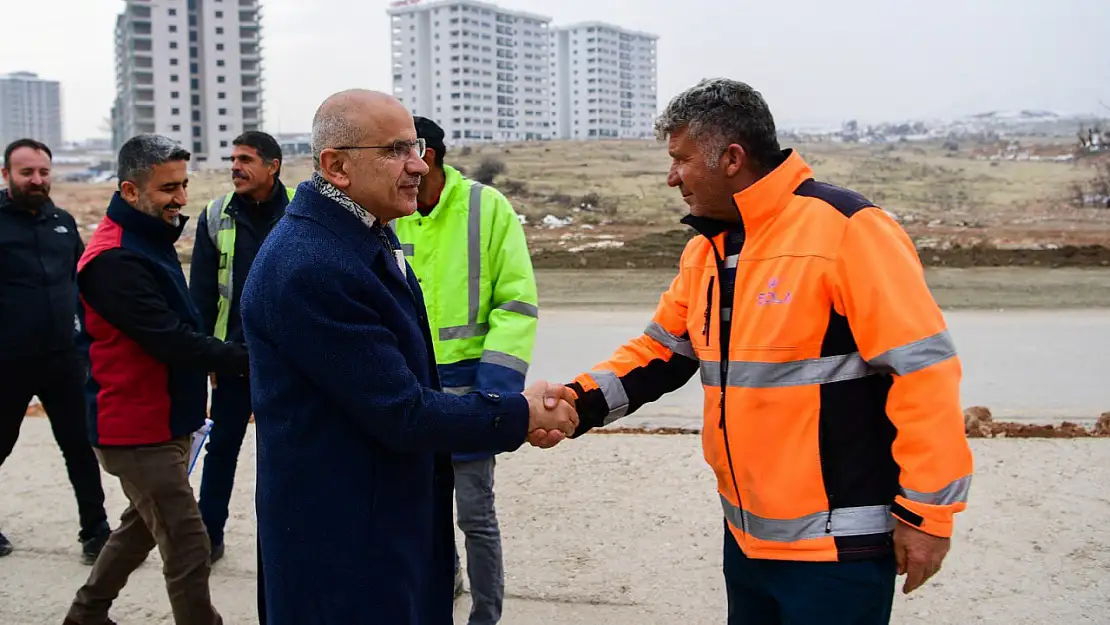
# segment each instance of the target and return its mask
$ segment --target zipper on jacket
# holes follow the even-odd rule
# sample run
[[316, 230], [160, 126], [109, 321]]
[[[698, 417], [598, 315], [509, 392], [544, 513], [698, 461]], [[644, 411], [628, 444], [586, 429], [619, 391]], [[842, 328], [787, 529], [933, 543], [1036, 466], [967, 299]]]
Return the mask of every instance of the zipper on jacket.
[[[718, 336], [720, 352], [720, 427], [724, 441], [726, 456], [737, 500], [737, 504], [740, 514], [741, 532], [747, 533], [746, 524], [743, 515], [743, 506], [734, 467], [727, 431], [726, 408], [726, 400], [727, 378], [729, 357], [724, 348], [723, 326], [718, 316]], [[723, 262], [715, 243], [710, 239], [711, 246], [715, 257], [717, 274], [719, 275]], [[734, 283], [733, 294], [736, 290]], [[711, 286], [713, 278], [711, 275]]]
[[703, 336], [706, 342], [706, 347], [709, 347], [709, 342], [710, 324], [713, 301], [714, 286], [715, 276], [711, 276], [710, 279], [707, 291], [707, 299], [704, 317]]
[[[835, 507], [834, 502], [835, 496], [826, 486], [826, 494], [828, 506], [828, 510], [826, 515], [825, 534], [827, 535], [832, 533], [832, 514]], [[825, 447], [825, 430], [819, 420], [818, 427], [818, 453], [819, 465], [821, 465], [821, 455]], [[822, 465], [822, 474], [825, 468]]]
[[[42, 281], [42, 292], [44, 295], [46, 307], [45, 311], [51, 311], [53, 307], [50, 295], [49, 278], [46, 266], [43, 257], [42, 243], [40, 235], [41, 229], [36, 217], [36, 221], [33, 228], [35, 239], [35, 250], [36, 258], [40, 266]], [[54, 334], [54, 314], [48, 314], [45, 316], [49, 319], [50, 327], [50, 331], [43, 334], [40, 338], [42, 347], [45, 351], [49, 351], [50, 341], [48, 337]]]

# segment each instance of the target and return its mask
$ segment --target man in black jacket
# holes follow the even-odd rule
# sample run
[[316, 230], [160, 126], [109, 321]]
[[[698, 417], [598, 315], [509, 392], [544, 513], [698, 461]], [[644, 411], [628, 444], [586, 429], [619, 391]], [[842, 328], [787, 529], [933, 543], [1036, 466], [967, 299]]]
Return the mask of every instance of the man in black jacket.
[[[53, 433], [63, 455], [78, 504], [83, 562], [93, 564], [110, 534], [99, 467], [87, 438], [83, 386], [87, 371], [75, 348], [73, 340], [76, 308], [75, 270], [84, 247], [74, 218], [49, 200], [52, 154], [47, 146], [32, 139], [20, 139], [5, 148], [2, 175], [9, 189], [0, 192], [0, 465], [12, 453], [31, 397], [38, 396], [50, 421]], [[9, 555], [14, 547], [0, 533], [0, 556]]]
[[[190, 290], [202, 317], [205, 332], [218, 339], [240, 343], [244, 341], [239, 310], [241, 292], [254, 258], [271, 229], [283, 216], [295, 189], [287, 189], [279, 179], [282, 160], [280, 146], [271, 135], [257, 131], [247, 131], [233, 141], [231, 175], [234, 191], [211, 200], [198, 220], [190, 274]], [[211, 414], [213, 425], [207, 446], [198, 504], [212, 544], [212, 561], [218, 561], [224, 554], [224, 533], [240, 448], [252, 413], [249, 381], [246, 377], [213, 375]]]

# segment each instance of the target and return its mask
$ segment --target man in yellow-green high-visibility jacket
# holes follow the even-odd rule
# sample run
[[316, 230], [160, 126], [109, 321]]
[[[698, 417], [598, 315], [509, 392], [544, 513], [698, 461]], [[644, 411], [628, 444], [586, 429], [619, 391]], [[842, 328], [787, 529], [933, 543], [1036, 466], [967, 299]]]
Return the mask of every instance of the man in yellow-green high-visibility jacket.
[[[426, 140], [425, 160], [431, 169], [420, 184], [417, 212], [391, 222], [422, 288], [433, 337], [436, 362], [444, 391], [461, 394], [474, 391], [506, 393], [522, 391], [533, 350], [538, 314], [538, 300], [532, 264], [523, 228], [509, 201], [497, 190], [464, 177], [458, 170], [444, 164], [444, 132], [433, 121], [418, 116], [414, 118], [418, 137]], [[467, 569], [473, 603], [468, 625], [492, 625], [500, 620], [504, 591], [504, 581], [500, 535], [494, 507], [493, 485], [495, 460], [493, 455], [455, 454], [454, 461], [458, 525], [466, 536]], [[456, 555], [456, 593], [460, 592], [462, 583]]]
[[[211, 199], [199, 217], [190, 272], [190, 293], [201, 314], [205, 332], [221, 340], [244, 343], [239, 310], [240, 297], [250, 268], [264, 240], [283, 215], [295, 189], [283, 186], [280, 177], [282, 157], [281, 147], [271, 135], [258, 131], [246, 131], [234, 140], [230, 172], [235, 191]], [[252, 411], [249, 381], [247, 377], [219, 376], [213, 383], [211, 414], [213, 426], [209, 436], [199, 496], [199, 507], [210, 538], [213, 563], [224, 554], [224, 529], [227, 519], [239, 452]]]

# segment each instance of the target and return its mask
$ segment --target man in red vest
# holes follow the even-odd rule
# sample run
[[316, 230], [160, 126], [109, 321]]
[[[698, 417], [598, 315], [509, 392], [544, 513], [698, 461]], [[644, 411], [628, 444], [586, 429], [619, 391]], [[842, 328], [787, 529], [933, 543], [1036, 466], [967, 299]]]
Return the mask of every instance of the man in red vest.
[[79, 346], [87, 355], [91, 370], [85, 389], [89, 402], [89, 435], [102, 468], [118, 478], [130, 503], [93, 567], [87, 582], [78, 592], [65, 621], [66, 625], [102, 625], [108, 621], [108, 610], [130, 576], [156, 545], [163, 556], [167, 589], [177, 625], [219, 625], [223, 621], [211, 603], [209, 587], [210, 542], [188, 479], [187, 465], [193, 432], [203, 425], [206, 414], [208, 372], [245, 376], [249, 371], [246, 347], [205, 336], [199, 314], [190, 296], [174, 244], [188, 221], [180, 212], [187, 202], [189, 152], [170, 139], [157, 135], [139, 135], [125, 143], [119, 153], [119, 187], [78, 265]]

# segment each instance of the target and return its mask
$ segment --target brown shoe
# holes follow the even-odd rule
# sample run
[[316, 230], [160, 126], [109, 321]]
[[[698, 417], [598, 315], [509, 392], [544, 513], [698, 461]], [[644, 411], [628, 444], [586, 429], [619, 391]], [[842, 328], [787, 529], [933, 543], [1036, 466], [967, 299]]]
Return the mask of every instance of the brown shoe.
[[[86, 625], [77, 622], [67, 617], [64, 621], [62, 625]], [[116, 625], [118, 624], [108, 618], [102, 625]]]

